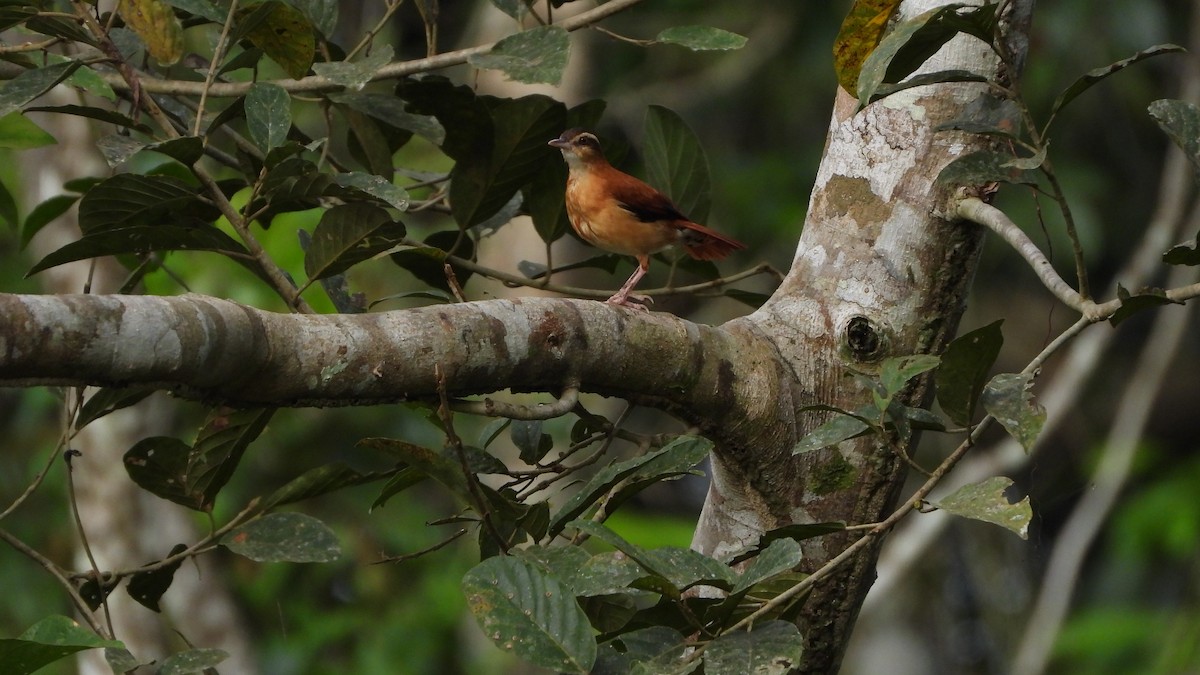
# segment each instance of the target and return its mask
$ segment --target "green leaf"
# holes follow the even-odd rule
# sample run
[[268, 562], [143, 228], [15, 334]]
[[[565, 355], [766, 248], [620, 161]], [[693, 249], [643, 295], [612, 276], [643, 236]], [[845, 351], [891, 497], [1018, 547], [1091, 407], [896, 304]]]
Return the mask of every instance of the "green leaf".
[[271, 513], [232, 530], [221, 539], [221, 544], [238, 554], [259, 562], [330, 562], [341, 558], [341, 550], [336, 535], [320, 520], [301, 513], [286, 512], [282, 513]]
[[492, 4], [498, 9], [514, 19], [520, 20], [528, 13], [529, 8], [526, 2], [522, 0], [491, 0]]
[[631, 543], [603, 524], [589, 520], [575, 520], [567, 525], [609, 544], [630, 557], [653, 576], [644, 580], [653, 591], [678, 599], [683, 591], [695, 585], [709, 585], [728, 590], [735, 585], [736, 575], [729, 567], [710, 557], [690, 549], [670, 546], [653, 549], [644, 549]]
[[392, 60], [394, 54], [391, 45], [381, 44], [372, 50], [370, 55], [355, 62], [336, 61], [323, 63], [313, 63], [312, 68], [315, 73], [347, 89], [354, 91], [360, 91], [365, 85], [371, 81], [375, 74]]
[[1145, 288], [1133, 295], [1118, 283], [1117, 290], [1117, 295], [1121, 303], [1120, 307], [1109, 317], [1109, 321], [1114, 327], [1135, 314], [1145, 310], [1169, 304], [1184, 304], [1169, 299], [1163, 290], [1158, 288]]
[[141, 401], [156, 391], [156, 386], [135, 386], [133, 387], [109, 387], [98, 389], [87, 400], [81, 408], [76, 417], [75, 424], [76, 430], [81, 429], [93, 421], [108, 414], [135, 404]]
[[299, 79], [306, 75], [314, 60], [316, 43], [312, 25], [304, 14], [289, 5], [277, 0], [268, 1], [240, 9], [237, 13], [237, 29], [231, 42], [235, 42], [243, 36], [281, 66], [290, 78]]
[[165, 155], [189, 167], [200, 159], [204, 153], [204, 139], [197, 136], [186, 136], [149, 144], [143, 149]]
[[841, 25], [833, 47], [835, 72], [839, 83], [846, 92], [856, 92], [860, 72], [864, 61], [879, 43], [890, 19], [899, 5], [901, 0], [855, 0]]
[[884, 82], [898, 83], [915, 71], [947, 42], [960, 33], [973, 35], [990, 44], [998, 20], [995, 3], [971, 8], [959, 2], [935, 8], [896, 25], [872, 52], [863, 63], [857, 83], [857, 94], [861, 108], [876, 98], [876, 91]]
[[204, 497], [205, 510], [209, 510], [217, 495], [231, 477], [246, 449], [262, 432], [275, 412], [274, 408], [235, 410], [217, 409], [212, 412], [199, 432], [189, 457], [188, 484], [201, 492]]
[[[473, 503], [460, 461], [445, 456], [433, 450], [397, 439], [383, 438], [367, 438], [360, 441], [358, 445], [382, 451], [404, 463], [418, 474], [432, 478], [445, 487], [463, 503]], [[410, 474], [405, 480], [412, 480]], [[401, 479], [399, 474], [394, 480]]]
[[494, 134], [491, 141], [459, 158], [452, 172], [449, 194], [452, 214], [461, 227], [468, 228], [487, 220], [505, 206], [521, 187], [530, 181], [545, 163], [555, 161], [557, 151], [547, 145], [547, 140], [560, 134], [566, 119], [566, 110], [563, 105], [545, 96], [535, 95], [514, 99], [505, 99], [497, 102], [490, 112]]
[[[491, 114], [484, 98], [476, 95], [472, 89], [463, 85], [453, 85], [443, 77], [428, 76], [420, 80], [403, 80], [397, 85], [396, 96], [408, 102], [413, 113], [435, 116], [444, 130], [445, 138], [440, 144], [444, 153], [456, 161], [471, 159], [477, 162], [482, 159], [490, 162], [490, 151], [494, 142], [494, 125]], [[548, 137], [542, 140], [542, 145], [546, 143]]]
[[997, 136], [1015, 140], [1020, 138], [1022, 129], [1022, 116], [1019, 105], [1016, 101], [985, 91], [972, 101], [960, 112], [958, 117], [935, 127], [936, 131], [956, 130], [971, 133]]
[[941, 363], [941, 359], [934, 355], [914, 355], [886, 358], [880, 365], [880, 383], [890, 396], [901, 392], [914, 377], [935, 368]]
[[25, 4], [21, 2], [10, 3], [12, 4], [7, 3], [0, 7], [0, 30], [5, 30], [21, 24], [38, 15], [38, 8], [29, 4]]
[[336, 206], [325, 212], [314, 230], [311, 243], [305, 256], [305, 271], [311, 281], [336, 275], [397, 245], [403, 240], [406, 230], [402, 224], [393, 220], [386, 210], [370, 204], [355, 202]]
[[510, 437], [514, 445], [518, 448], [521, 461], [527, 464], [535, 464], [543, 459], [553, 448], [553, 439], [550, 435], [542, 433], [543, 422], [539, 420], [513, 420], [510, 429]]
[[337, 173], [333, 177], [335, 184], [343, 187], [352, 188], [372, 197], [376, 198], [397, 209], [403, 211], [408, 208], [409, 196], [406, 190], [379, 176], [358, 172]]
[[1038, 181], [1038, 172], [1021, 168], [1014, 162], [1015, 158], [1010, 154], [988, 151], [979, 151], [957, 158], [945, 166], [936, 178], [936, 184], [944, 186], [976, 186], [994, 182], [1037, 186]]
[[113, 640], [104, 640], [91, 631], [84, 629], [75, 621], [64, 616], [55, 615], [44, 618], [24, 632], [19, 638], [0, 638], [0, 671], [8, 675], [28, 675], [47, 665], [83, 650], [97, 648], [122, 648], [123, 643]]
[[963, 82], [988, 82], [987, 77], [969, 71], [958, 69], [952, 69], [913, 75], [898, 83], [880, 84], [874, 91], [869, 102], [873, 102], [904, 90], [927, 85]]
[[80, 229], [87, 235], [106, 229], [139, 225], [163, 225], [213, 221], [220, 215], [218, 209], [199, 200], [197, 189], [172, 177], [131, 174], [118, 174], [93, 185], [81, 199], [79, 209]]
[[393, 96], [385, 94], [357, 92], [329, 94], [329, 99], [338, 104], [362, 113], [396, 128], [412, 132], [439, 146], [444, 142], [446, 133], [441, 123], [434, 117], [427, 115], [419, 115], [406, 111], [404, 101]]
[[300, 10], [320, 33], [328, 38], [332, 38], [338, 21], [339, 9], [339, 0], [288, 0], [289, 3]]
[[776, 541], [785, 539], [799, 541], [846, 530], [846, 525], [842, 522], [825, 522], [823, 523], [813, 523], [793, 524], [771, 530], [761, 535], [758, 541], [733, 557], [730, 561], [731, 565], [740, 563], [758, 555]]
[[585, 674], [589, 672], [596, 659], [596, 643], [586, 616], [567, 587], [525, 560], [505, 556], [486, 559], [468, 572], [461, 583], [469, 605], [485, 635], [501, 648], [514, 653], [529, 663], [560, 672]]
[[16, 203], [11, 193], [6, 186], [0, 183], [0, 217], [12, 227], [18, 227], [20, 223]]
[[1027, 452], [1031, 450], [1039, 435], [1046, 419], [1046, 410], [1034, 400], [1030, 390], [1033, 380], [1033, 375], [1011, 374], [998, 374], [991, 379], [984, 389], [980, 401], [986, 411], [998, 421], [1014, 439], [1018, 440]]
[[119, 12], [127, 27], [141, 38], [151, 56], [167, 67], [179, 61], [183, 54], [184, 45], [182, 25], [166, 0], [119, 0]]
[[788, 621], [773, 620], [756, 624], [751, 632], [741, 631], [723, 634], [709, 644], [703, 655], [705, 675], [771, 675], [787, 673], [799, 667], [803, 652], [804, 640], [796, 626]]
[[40, 96], [73, 73], [81, 64], [77, 61], [70, 60], [40, 68], [31, 69], [23, 71], [0, 87], [0, 116], [6, 116], [18, 110], [26, 104]]
[[1028, 526], [1033, 516], [1027, 496], [1014, 503], [1009, 500], [1004, 494], [1013, 484], [1011, 479], [1004, 477], [994, 477], [980, 482], [964, 486], [946, 498], [932, 503], [940, 509], [952, 514], [1001, 526], [1014, 532], [1023, 539], [1028, 538]]
[[245, 96], [244, 107], [248, 131], [251, 139], [264, 153], [282, 145], [286, 141], [291, 125], [291, 99], [287, 91], [278, 85], [267, 83], [253, 83]]
[[707, 218], [711, 202], [711, 185], [708, 161], [698, 139], [678, 114], [664, 107], [651, 105], [648, 109], [645, 120], [645, 161], [649, 182], [669, 197], [684, 215], [696, 222], [703, 222]]
[[79, 198], [73, 195], [59, 195], [48, 199], [34, 207], [27, 215], [21, 229], [21, 248], [24, 249], [32, 238], [46, 225], [66, 213]]
[[[174, 575], [183, 563], [183, 558], [177, 561], [154, 570], [135, 573], [130, 579], [126, 587], [127, 592], [138, 603], [155, 612], [161, 612], [159, 601], [172, 584]], [[171, 557], [179, 554], [186, 550], [187, 546], [183, 544], [178, 544], [171, 549], [167, 557]]]
[[737, 580], [733, 590], [733, 594], [742, 593], [748, 590], [754, 585], [782, 573], [789, 572], [799, 564], [802, 558], [801, 548], [798, 542], [790, 538], [780, 538], [772, 542], [754, 558]]
[[687, 472], [704, 458], [712, 448], [712, 442], [706, 439], [691, 437], [680, 437], [662, 448], [638, 457], [612, 463], [598, 471], [562, 505], [551, 521], [549, 532], [557, 535], [568, 522], [578, 517], [623, 480], [627, 480], [631, 483], [641, 483], [646, 480], [657, 482], [665, 476], [676, 476]]
[[106, 648], [104, 654], [107, 663], [114, 673], [128, 673], [148, 664], [143, 664], [134, 657], [127, 649], [121, 648]]
[[874, 419], [879, 416], [879, 410], [873, 405], [867, 405], [853, 412], [837, 410], [835, 416], [819, 426], [799, 441], [792, 449], [793, 455], [819, 450], [862, 435], [871, 429], [871, 425], [866, 420]]
[[150, 437], [138, 441], [124, 456], [123, 461], [128, 474], [135, 484], [157, 496], [195, 510], [204, 510], [205, 502], [202, 491], [193, 486], [189, 480], [188, 463], [191, 447], [182, 441], [172, 437]]
[[570, 41], [566, 30], [558, 26], [539, 26], [507, 37], [496, 43], [487, 53], [469, 55], [468, 62], [476, 68], [501, 70], [509, 79], [528, 84], [550, 84], [556, 86], [560, 84], [569, 58]]
[[1172, 265], [1182, 265], [1193, 266], [1200, 265], [1200, 232], [1191, 246], [1185, 245], [1176, 246], [1167, 251], [1163, 256], [1164, 263]]
[[9, 148], [19, 150], [41, 147], [58, 143], [56, 139], [27, 118], [20, 112], [12, 112], [0, 118], [0, 148]]
[[655, 39], [656, 42], [679, 45], [695, 51], [716, 50], [734, 50], [743, 48], [749, 39], [741, 35], [714, 27], [695, 25], [688, 25], [669, 28], [660, 32]]
[[1185, 101], [1169, 99], [1161, 99], [1151, 103], [1148, 108], [1149, 113], [1168, 136], [1183, 152], [1192, 165], [1194, 178], [1200, 179], [1200, 106]]
[[1123, 69], [1140, 61], [1162, 54], [1182, 52], [1186, 52], [1185, 48], [1172, 44], [1160, 44], [1142, 50], [1127, 58], [1106, 66], [1094, 69], [1081, 76], [1059, 94], [1052, 107], [1046, 129], [1050, 126], [1060, 110], [1093, 85]]
[[942, 357], [942, 363], [937, 374], [937, 400], [947, 415], [954, 423], [964, 426], [972, 423], [979, 397], [987, 381], [988, 373], [999, 353], [1003, 340], [1000, 327], [1004, 320], [998, 321], [958, 337], [948, 345]]
[[[419, 280], [437, 289], [449, 291], [445, 270], [449, 249], [457, 245], [455, 256], [471, 260], [474, 256], [474, 241], [468, 237], [460, 238], [457, 231], [441, 231], [432, 234], [425, 239], [427, 246], [404, 248], [393, 253], [389, 256], [392, 262], [411, 273]], [[472, 276], [472, 272], [458, 267], [453, 267], [460, 285], [465, 285]]]
[[362, 485], [377, 481], [396, 474], [396, 470], [362, 473], [342, 462], [336, 462], [309, 470], [273, 492], [261, 503], [261, 508], [268, 509], [309, 499], [336, 491], [348, 487]]
[[222, 231], [209, 227], [163, 226], [136, 226], [103, 231], [90, 234], [47, 255], [30, 269], [27, 276], [55, 266], [75, 261], [110, 255], [131, 254], [141, 254], [153, 251], [190, 250], [209, 251], [230, 255], [231, 259], [258, 273], [255, 265], [244, 257], [250, 255], [242, 246]]
[[211, 22], [223, 24], [227, 15], [214, 4], [206, 0], [169, 0], [169, 3], [173, 6], [195, 16], [207, 19]]
[[164, 660], [157, 671], [157, 675], [198, 675], [203, 672], [211, 672], [213, 668], [228, 658], [229, 654], [219, 649], [203, 648], [201, 649], [192, 649], [172, 655]]

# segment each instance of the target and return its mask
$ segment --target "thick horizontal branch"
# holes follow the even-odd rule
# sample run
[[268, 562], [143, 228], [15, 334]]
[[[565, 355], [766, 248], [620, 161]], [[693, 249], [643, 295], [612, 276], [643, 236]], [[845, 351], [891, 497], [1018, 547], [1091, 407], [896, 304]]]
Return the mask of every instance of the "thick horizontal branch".
[[[495, 44], [491, 43], [444, 53], [421, 59], [394, 62], [384, 66], [373, 75], [372, 81], [389, 80], [466, 63], [471, 56], [487, 53]], [[156, 94], [201, 96], [207, 88], [207, 97], [236, 97], [245, 95], [253, 82], [206, 83], [201, 81], [155, 79], [143, 75], [139, 82], [143, 91]], [[568, 31], [584, 28], [635, 5], [644, 0], [611, 0], [593, 9], [563, 20], [556, 25]], [[342, 90], [343, 86], [319, 74], [298, 79], [285, 79], [269, 81], [292, 93], [319, 93]], [[105, 76], [106, 82], [115, 89], [128, 90], [128, 83], [117, 74]]]
[[[742, 391], [769, 392], [775, 371], [770, 344], [742, 327], [723, 329], [691, 323], [669, 314], [636, 312], [593, 301], [549, 298], [527, 298], [434, 306], [375, 314], [339, 315], [277, 314], [202, 295], [171, 297], [66, 295], [0, 295], [0, 386], [33, 386], [41, 384], [117, 386], [153, 385], [187, 397], [244, 406], [283, 405], [360, 405], [433, 398], [437, 390], [436, 367], [446, 374], [447, 393], [455, 397], [502, 390], [563, 392], [574, 388], [622, 397], [669, 410], [692, 410], [716, 421], [742, 407], [736, 397]], [[743, 378], [754, 386], [738, 386]]]

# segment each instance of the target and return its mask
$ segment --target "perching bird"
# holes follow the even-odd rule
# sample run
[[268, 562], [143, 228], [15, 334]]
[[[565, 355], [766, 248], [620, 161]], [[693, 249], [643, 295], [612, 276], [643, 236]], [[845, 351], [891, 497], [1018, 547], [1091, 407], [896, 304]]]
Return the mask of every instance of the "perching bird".
[[632, 290], [648, 270], [649, 256], [674, 244], [681, 244], [691, 257], [698, 260], [720, 260], [735, 250], [746, 248], [743, 244], [687, 219], [667, 197], [649, 185], [611, 166], [605, 158], [596, 135], [576, 128], [565, 131], [559, 138], [549, 141], [549, 145], [560, 149], [569, 169], [566, 187], [565, 203], [569, 221], [579, 236], [589, 243], [607, 251], [634, 256], [638, 262], [638, 267], [620, 289], [606, 302], [645, 310], [650, 298], [631, 294]]

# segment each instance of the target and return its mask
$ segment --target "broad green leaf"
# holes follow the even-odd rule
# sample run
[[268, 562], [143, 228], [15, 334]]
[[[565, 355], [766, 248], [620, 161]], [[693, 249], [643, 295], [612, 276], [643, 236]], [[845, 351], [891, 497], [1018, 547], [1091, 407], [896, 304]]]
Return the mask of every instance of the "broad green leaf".
[[373, 49], [370, 55], [354, 62], [339, 61], [320, 63], [314, 63], [312, 67], [315, 73], [351, 91], [360, 91], [365, 85], [371, 81], [375, 74], [392, 60], [394, 54], [391, 45], [381, 44]]
[[102, 639], [93, 632], [83, 628], [75, 620], [62, 616], [48, 616], [32, 626], [19, 637], [0, 639], [0, 671], [8, 675], [28, 675], [50, 664], [83, 650], [97, 648], [120, 648], [124, 645], [120, 641]]
[[880, 366], [880, 382], [890, 396], [901, 392], [913, 378], [940, 365], [941, 359], [934, 355], [918, 354], [884, 359]]
[[751, 632], [741, 631], [723, 634], [709, 644], [703, 655], [705, 675], [785, 675], [800, 665], [803, 652], [804, 640], [796, 626], [791, 622], [775, 620], [755, 624]]
[[329, 99], [336, 103], [358, 111], [396, 128], [412, 132], [439, 146], [444, 142], [446, 131], [436, 117], [414, 114], [405, 110], [405, 101], [390, 95], [365, 92], [346, 92], [329, 95]]
[[733, 590], [734, 594], [747, 591], [750, 587], [776, 575], [790, 571], [800, 563], [802, 556], [800, 545], [796, 540], [789, 538], [780, 538], [773, 541], [763, 550], [755, 556], [745, 570], [737, 579]]
[[28, 4], [21, 2], [17, 2], [10, 4], [0, 5], [0, 30], [5, 30], [21, 24], [38, 15], [38, 8], [32, 5], [32, 0]]
[[279, 64], [292, 79], [300, 79], [306, 75], [314, 60], [316, 43], [312, 25], [302, 12], [278, 0], [267, 1], [238, 10], [236, 38], [244, 37]]
[[362, 485], [381, 480], [395, 474], [396, 470], [362, 473], [342, 462], [336, 462], [309, 470], [273, 492], [261, 502], [261, 508], [268, 509], [313, 498], [348, 487]]
[[690, 475], [703, 475], [703, 472], [695, 468], [706, 458], [713, 446], [712, 442], [705, 438], [680, 436], [663, 448], [664, 452], [655, 456], [649, 461], [640, 466], [622, 482], [609, 498], [607, 508], [610, 514], [637, 493], [656, 484]]
[[184, 46], [182, 26], [167, 0], [119, 0], [118, 10], [127, 27], [141, 38], [151, 56], [166, 66], [175, 64], [182, 57]]
[[314, 230], [311, 244], [305, 256], [305, 271], [311, 281], [338, 274], [399, 244], [406, 232], [403, 224], [393, 220], [386, 210], [360, 201], [336, 206], [325, 212]]
[[874, 405], [868, 405], [853, 412], [839, 411], [830, 419], [819, 426], [799, 441], [792, 449], [793, 455], [809, 452], [826, 448], [859, 436], [869, 431], [872, 427], [865, 420], [879, 417], [879, 410]]
[[11, 192], [2, 184], [0, 184], [0, 219], [2, 219], [12, 227], [16, 228], [20, 225], [20, 221], [16, 203]]
[[96, 145], [110, 168], [116, 168], [125, 162], [134, 155], [147, 146], [142, 140], [126, 134], [109, 134], [98, 139]]
[[339, 16], [339, 0], [288, 0], [289, 3], [300, 10], [320, 33], [328, 38], [333, 37]]
[[998, 182], [1011, 184], [1038, 185], [1038, 172], [1020, 168], [1013, 163], [1014, 157], [1010, 154], [988, 151], [980, 151], [957, 158], [945, 166], [936, 179], [938, 185], [965, 186], [978, 186], [993, 182]]
[[197, 136], [185, 136], [149, 144], [143, 149], [165, 155], [189, 167], [200, 159], [204, 152], [204, 139]]
[[1077, 79], [1059, 94], [1051, 109], [1050, 118], [1046, 125], [1047, 129], [1056, 117], [1058, 112], [1075, 98], [1096, 83], [1121, 70], [1142, 60], [1162, 54], [1182, 52], [1186, 52], [1185, 48], [1172, 44], [1159, 44], [1140, 51], [1131, 56], [1104, 67], [1093, 69]]
[[1184, 265], [1191, 266], [1200, 265], [1200, 232], [1193, 241], [1192, 245], [1182, 245], [1176, 246], [1167, 251], [1163, 256], [1163, 260], [1166, 264], [1175, 265]]
[[[473, 500], [467, 482], [467, 478], [463, 475], [461, 462], [456, 458], [452, 459], [428, 448], [396, 439], [384, 438], [367, 438], [360, 441], [358, 445], [376, 449], [384, 452], [405, 464], [418, 474], [432, 478], [445, 487], [463, 503], [471, 504]], [[403, 472], [394, 479], [410, 480], [414, 477], [410, 474], [406, 477]]]
[[566, 30], [558, 26], [538, 26], [507, 37], [499, 41], [487, 53], [471, 55], [467, 61], [476, 68], [501, 70], [509, 79], [524, 83], [560, 85], [568, 61], [570, 44]]
[[407, 210], [410, 195], [403, 189], [377, 175], [358, 172], [337, 173], [333, 177], [335, 183], [340, 186], [355, 189], [365, 194], [376, 198], [401, 211]]
[[588, 619], [568, 588], [553, 577], [545, 574], [530, 562], [513, 557], [503, 556], [486, 559], [468, 572], [461, 583], [468, 605], [486, 636], [502, 649], [512, 652], [529, 663], [559, 672], [584, 674], [590, 672], [596, 658], [596, 644]]
[[842, 88], [848, 92], [856, 92], [859, 73], [866, 58], [879, 43], [890, 18], [900, 4], [900, 0], [855, 0], [841, 26], [833, 47], [835, 73]]
[[689, 471], [705, 457], [712, 448], [712, 443], [706, 439], [691, 437], [680, 437], [662, 448], [638, 457], [612, 463], [598, 471], [564, 503], [552, 519], [549, 532], [553, 534], [559, 533], [566, 524], [583, 513], [623, 480], [640, 483], [644, 480], [656, 482], [666, 476], [676, 476]]
[[1144, 310], [1169, 304], [1182, 304], [1169, 299], [1163, 290], [1158, 288], [1145, 288], [1133, 294], [1118, 283], [1117, 290], [1117, 295], [1121, 302], [1120, 307], [1108, 318], [1111, 325], [1115, 327], [1131, 316]]
[[76, 417], [75, 424], [75, 429], [81, 429], [93, 421], [108, 414], [135, 404], [156, 392], [156, 388], [152, 386], [134, 386], [132, 387], [107, 387], [96, 390], [83, 405]]
[[157, 675], [196, 675], [207, 672], [214, 672], [211, 670], [228, 658], [228, 654], [220, 649], [206, 648], [191, 649], [172, 655], [164, 660], [157, 671]]
[[540, 94], [514, 99], [500, 100], [490, 111], [494, 132], [491, 144], [471, 150], [469, 155], [460, 157], [452, 172], [449, 194], [452, 214], [461, 227], [468, 228], [485, 221], [506, 205], [521, 187], [531, 180], [545, 162], [560, 161], [555, 150], [547, 145], [548, 140], [560, 134], [566, 119], [566, 108], [560, 103]]
[[57, 140], [50, 134], [28, 119], [20, 112], [12, 112], [0, 118], [0, 148], [7, 148], [21, 150], [56, 144]]
[[679, 45], [695, 51], [720, 50], [735, 50], [744, 47], [748, 39], [741, 35], [714, 27], [695, 25], [673, 27], [663, 30], [656, 36], [655, 41], [662, 43]]
[[[130, 596], [140, 604], [155, 612], [161, 612], [159, 601], [172, 584], [174, 575], [183, 563], [183, 558], [177, 561], [154, 570], [135, 573], [129, 580], [126, 589]], [[187, 546], [183, 544], [178, 544], [171, 549], [167, 557], [171, 557], [179, 554], [186, 550]]]
[[519, 458], [526, 464], [535, 464], [545, 457], [553, 448], [553, 438], [549, 435], [542, 432], [543, 422], [539, 420], [513, 420], [509, 428], [510, 438], [519, 451]]
[[248, 131], [251, 139], [264, 153], [282, 145], [286, 141], [291, 125], [291, 98], [287, 91], [278, 85], [267, 83], [253, 83], [247, 93], [244, 102], [244, 109]]
[[712, 558], [691, 549], [670, 546], [653, 549], [644, 549], [628, 541], [603, 524], [589, 520], [575, 520], [567, 525], [609, 544], [630, 557], [653, 576], [644, 580], [651, 589], [674, 598], [679, 598], [681, 593], [690, 587], [701, 584], [715, 586], [729, 591], [734, 585], [737, 576], [729, 567]]
[[846, 530], [846, 525], [842, 522], [826, 522], [824, 523], [816, 523], [794, 524], [771, 530], [763, 534], [756, 543], [732, 558], [729, 564], [737, 564], [758, 555], [776, 541], [783, 539], [787, 539], [799, 541]]
[[958, 337], [948, 345], [942, 357], [942, 362], [937, 374], [937, 400], [950, 419], [957, 424], [965, 426], [972, 423], [978, 400], [988, 379], [988, 374], [999, 353], [1003, 340], [1000, 327], [1004, 320], [997, 321]]
[[1160, 99], [1151, 103], [1148, 108], [1149, 113], [1168, 136], [1183, 152], [1192, 165], [1194, 178], [1200, 179], [1200, 106], [1185, 101], [1169, 99]]
[[[49, 36], [62, 38], [68, 42], [77, 42], [99, 48], [96, 38], [82, 26], [80, 21], [47, 12], [43, 12], [27, 20], [24, 27], [32, 31]], [[133, 36], [131, 31], [120, 28], [109, 32], [110, 37], [117, 41], [117, 34], [123, 32]], [[66, 58], [56, 54], [49, 54], [44, 56], [51, 62], [56, 58]]]
[[[457, 245], [453, 255], [466, 259], [474, 259], [474, 241], [468, 237], [460, 237], [457, 231], [434, 232], [424, 240], [429, 245], [402, 249], [388, 256], [394, 263], [413, 274], [416, 278], [434, 288], [449, 291], [449, 285], [446, 278], [445, 266], [449, 250]], [[454, 271], [460, 285], [465, 285], [474, 273], [454, 266]]]
[[38, 68], [24, 70], [0, 88], [0, 116], [6, 116], [18, 110], [50, 89], [69, 76], [82, 65], [77, 61], [70, 60]]
[[64, 82], [68, 85], [79, 89], [84, 92], [106, 100], [111, 103], [116, 104], [117, 96], [112, 87], [95, 68], [86, 65], [74, 71]]
[[980, 401], [986, 411], [991, 415], [1017, 440], [1027, 452], [1031, 450], [1038, 437], [1046, 419], [1045, 409], [1035, 401], [1030, 390], [1033, 379], [1033, 375], [1011, 374], [998, 374], [985, 386]]
[[707, 218], [711, 202], [711, 185], [708, 161], [699, 140], [678, 114], [664, 107], [651, 105], [648, 109], [645, 120], [645, 158], [647, 174], [650, 183], [672, 199], [681, 212], [695, 222], [703, 222]]
[[1004, 494], [1013, 484], [1011, 479], [1004, 477], [994, 477], [980, 482], [964, 486], [946, 498], [932, 503], [940, 509], [952, 514], [1001, 526], [1014, 532], [1023, 539], [1028, 538], [1028, 527], [1033, 515], [1027, 496], [1014, 503], [1009, 500]]
[[[422, 115], [432, 115], [438, 120], [444, 131], [444, 139], [440, 144], [444, 153], [456, 161], [472, 160], [478, 162], [482, 160], [490, 162], [490, 150], [494, 143], [494, 125], [489, 107], [483, 97], [477, 96], [471, 88], [463, 85], [454, 85], [441, 76], [429, 76], [420, 80], [402, 79], [396, 89], [396, 96], [408, 102], [412, 112]], [[542, 140], [543, 145], [551, 138], [561, 133], [561, 128]]]
[[115, 175], [92, 186], [81, 199], [79, 207], [79, 221], [81, 229], [85, 235], [108, 229], [141, 225], [177, 225], [199, 221], [212, 223], [220, 214], [216, 208], [200, 200], [197, 189], [174, 178], [163, 176], [151, 176], [128, 173]]
[[21, 248], [24, 249], [32, 238], [46, 225], [66, 213], [79, 198], [74, 195], [59, 195], [48, 199], [34, 207], [27, 215], [21, 229]]
[[130, 653], [127, 649], [121, 648], [106, 648], [104, 652], [106, 662], [114, 673], [128, 673], [148, 664], [143, 664]]
[[168, 0], [169, 4], [192, 15], [207, 19], [212, 22], [223, 24], [226, 17], [226, 13], [220, 9], [213, 3], [208, 0]]
[[990, 44], [997, 20], [995, 4], [969, 7], [960, 2], [935, 8], [913, 18], [897, 24], [864, 61], [859, 74], [857, 92], [860, 108], [873, 100], [877, 89], [884, 83], [899, 83], [914, 72], [946, 43], [960, 33], [974, 35]]
[[157, 496], [195, 510], [204, 510], [204, 494], [189, 482], [188, 463], [191, 447], [180, 440], [172, 437], [150, 437], [138, 441], [124, 456], [124, 464], [128, 474], [135, 484]]
[[286, 512], [268, 514], [230, 531], [222, 538], [221, 543], [235, 553], [259, 562], [330, 562], [341, 558], [341, 549], [335, 534], [320, 520], [302, 513]]
[[[635, 673], [642, 675], [686, 675], [696, 670], [702, 664], [698, 658], [689, 662], [683, 661], [690, 648], [695, 646], [687, 641], [680, 632], [667, 626], [655, 625], [621, 634], [617, 639], [624, 647], [624, 653], [609, 652], [608, 655], [616, 654], [617, 660], [612, 669], [601, 672]], [[604, 663], [607, 659], [601, 659], [599, 663]]]
[[274, 408], [236, 410], [218, 409], [212, 412], [199, 432], [189, 457], [188, 470], [188, 484], [203, 495], [204, 510], [210, 510], [217, 495], [231, 477], [247, 447], [260, 435], [275, 412]]
[[125, 227], [88, 234], [82, 238], [50, 253], [31, 268], [26, 276], [66, 263], [103, 256], [127, 254], [142, 254], [153, 251], [194, 250], [215, 252], [229, 255], [231, 259], [259, 275], [258, 267], [246, 258], [248, 251], [225, 233], [213, 227], [195, 227], [162, 225]]

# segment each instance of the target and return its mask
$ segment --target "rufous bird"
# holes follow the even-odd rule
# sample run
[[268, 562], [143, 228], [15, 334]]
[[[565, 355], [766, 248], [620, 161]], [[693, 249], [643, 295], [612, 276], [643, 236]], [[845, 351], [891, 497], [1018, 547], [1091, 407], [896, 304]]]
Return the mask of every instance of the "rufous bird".
[[570, 223], [580, 237], [597, 248], [637, 258], [638, 266], [626, 282], [607, 302], [612, 304], [645, 310], [650, 297], [630, 294], [648, 270], [649, 256], [675, 244], [681, 244], [691, 257], [698, 260], [721, 260], [733, 251], [745, 248], [744, 244], [690, 220], [680, 212], [670, 199], [646, 183], [615, 168], [605, 159], [596, 135], [575, 127], [564, 132], [559, 138], [549, 141], [549, 145], [560, 149], [569, 169], [565, 197], [565, 204]]

